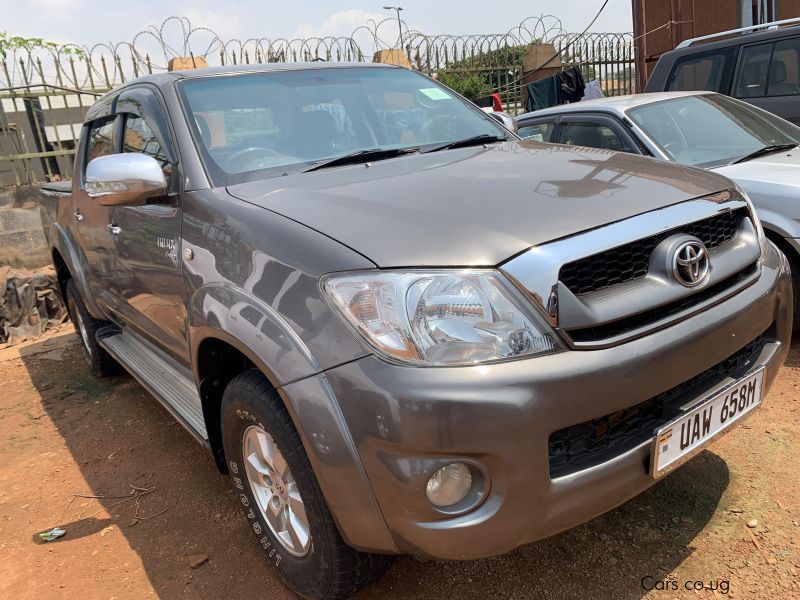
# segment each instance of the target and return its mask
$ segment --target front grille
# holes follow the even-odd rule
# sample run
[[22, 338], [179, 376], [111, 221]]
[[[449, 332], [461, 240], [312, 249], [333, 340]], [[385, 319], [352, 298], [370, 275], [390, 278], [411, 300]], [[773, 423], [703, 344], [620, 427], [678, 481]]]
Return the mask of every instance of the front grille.
[[733, 238], [738, 230], [742, 219], [747, 217], [747, 209], [743, 208], [735, 211], [730, 211], [604, 251], [600, 253], [564, 265], [560, 271], [559, 279], [576, 295], [597, 291], [618, 284], [644, 277], [647, 273], [651, 254], [657, 245], [666, 238], [677, 233], [682, 233], [697, 237], [710, 249], [720, 245]]
[[614, 321], [600, 325], [586, 328], [566, 330], [574, 342], [598, 342], [630, 332], [660, 320], [666, 319], [682, 312], [723, 293], [743, 282], [757, 271], [759, 263], [755, 262], [739, 272], [684, 298]]
[[728, 376], [741, 377], [752, 365], [768, 341], [766, 332], [726, 359], [709, 369], [669, 390], [627, 409], [557, 431], [549, 437], [549, 461], [551, 478], [567, 475], [607, 461], [626, 452], [653, 437], [654, 431], [680, 414], [680, 408], [698, 388], [707, 389]]

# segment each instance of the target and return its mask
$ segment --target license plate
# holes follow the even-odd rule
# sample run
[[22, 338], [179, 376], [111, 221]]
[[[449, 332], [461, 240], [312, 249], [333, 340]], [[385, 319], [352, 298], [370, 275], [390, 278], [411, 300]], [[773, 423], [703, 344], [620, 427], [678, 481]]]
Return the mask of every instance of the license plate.
[[654, 478], [660, 477], [695, 455], [712, 439], [761, 404], [764, 378], [764, 368], [732, 384], [656, 431], [653, 446], [651, 465], [651, 473]]

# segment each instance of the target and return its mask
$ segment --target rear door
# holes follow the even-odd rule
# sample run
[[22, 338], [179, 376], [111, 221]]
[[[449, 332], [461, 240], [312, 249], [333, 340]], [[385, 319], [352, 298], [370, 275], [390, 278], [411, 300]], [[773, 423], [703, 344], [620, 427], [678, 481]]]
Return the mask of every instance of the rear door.
[[181, 186], [176, 149], [160, 92], [153, 86], [144, 84], [125, 89], [120, 93], [115, 109], [119, 119], [122, 152], [138, 152], [151, 156], [160, 163], [168, 183], [168, 193], [163, 197], [151, 199], [145, 206], [116, 206], [109, 209], [108, 222], [115, 248], [115, 272], [108, 285], [116, 297], [116, 311], [124, 323], [171, 355], [182, 364], [188, 365], [188, 346], [186, 332], [186, 301], [181, 258]]
[[792, 37], [773, 42], [749, 45], [743, 47], [737, 67], [736, 77], [731, 95], [791, 121], [796, 124], [800, 124], [800, 37]]

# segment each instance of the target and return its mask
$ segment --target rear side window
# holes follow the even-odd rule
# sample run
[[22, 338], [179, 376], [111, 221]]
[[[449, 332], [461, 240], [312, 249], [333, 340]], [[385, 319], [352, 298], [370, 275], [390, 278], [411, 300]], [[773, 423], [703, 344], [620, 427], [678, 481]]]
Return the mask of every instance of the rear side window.
[[520, 126], [518, 130], [518, 135], [523, 138], [541, 142], [550, 142], [554, 124], [551, 122], [544, 122], [535, 124]]
[[727, 79], [727, 74], [731, 67], [733, 49], [726, 49], [719, 51], [688, 56], [678, 60], [667, 83], [667, 91], [711, 91], [722, 92]]
[[561, 127], [560, 140], [562, 144], [604, 149], [609, 150], [627, 152], [632, 152], [632, 150], [617, 134], [612, 128], [604, 124], [589, 122], [580, 122], [566, 123], [562, 122]]
[[84, 167], [84, 173], [86, 166], [92, 160], [98, 157], [117, 153], [116, 143], [114, 134], [116, 121], [113, 119], [100, 120], [92, 122], [88, 126], [86, 153]]
[[761, 97], [765, 95], [769, 68], [773, 45], [769, 43], [744, 48], [734, 87], [734, 97], [743, 98]]
[[767, 95], [774, 96], [795, 95], [800, 93], [800, 38], [793, 38], [776, 43], [771, 63], [768, 82]]

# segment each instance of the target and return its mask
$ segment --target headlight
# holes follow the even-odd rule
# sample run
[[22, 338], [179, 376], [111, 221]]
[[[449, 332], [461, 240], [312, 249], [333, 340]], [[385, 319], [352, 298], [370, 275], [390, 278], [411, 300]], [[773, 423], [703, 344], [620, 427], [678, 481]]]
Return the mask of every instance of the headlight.
[[745, 191], [737, 185], [735, 189], [738, 193], [746, 202], [757, 231], [760, 247], [762, 257], [764, 257], [768, 250], [768, 241], [758, 215], [757, 214], [754, 204]]
[[322, 280], [322, 288], [334, 307], [373, 349], [388, 359], [420, 365], [445, 366], [473, 364], [556, 352], [558, 348], [546, 325], [534, 315], [516, 289], [495, 270], [407, 271], [409, 272], [380, 271], [329, 275]]

